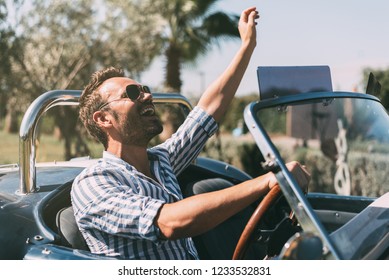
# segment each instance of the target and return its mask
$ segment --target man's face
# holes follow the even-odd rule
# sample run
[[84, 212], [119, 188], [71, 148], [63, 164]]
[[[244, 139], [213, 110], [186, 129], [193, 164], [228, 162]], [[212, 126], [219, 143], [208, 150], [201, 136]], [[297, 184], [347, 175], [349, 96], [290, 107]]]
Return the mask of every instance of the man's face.
[[139, 98], [133, 101], [126, 96], [126, 87], [129, 85], [139, 85], [136, 81], [123, 77], [116, 77], [106, 80], [100, 87], [100, 92], [105, 102], [109, 102], [107, 114], [109, 114], [112, 119], [113, 128], [109, 132], [109, 136], [122, 143], [128, 145], [147, 145], [152, 138], [162, 132], [163, 127], [159, 118], [155, 113], [155, 108], [152, 101], [152, 97], [150, 93], [146, 93], [141, 90]]

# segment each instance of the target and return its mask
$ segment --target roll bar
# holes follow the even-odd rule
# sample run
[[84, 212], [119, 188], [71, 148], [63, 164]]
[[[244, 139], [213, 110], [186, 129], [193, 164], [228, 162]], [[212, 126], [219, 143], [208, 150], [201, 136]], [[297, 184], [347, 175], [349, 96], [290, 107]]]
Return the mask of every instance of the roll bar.
[[[44, 93], [32, 102], [23, 117], [19, 133], [19, 173], [20, 181], [19, 194], [23, 195], [38, 191], [37, 190], [36, 181], [36, 148], [35, 146], [37, 134], [36, 132], [41, 116], [50, 109], [56, 106], [78, 106], [78, 101], [82, 91], [80, 90], [54, 90]], [[184, 105], [189, 111], [192, 110], [192, 106], [188, 100], [182, 95], [175, 93], [153, 93], [154, 103], [171, 103]]]

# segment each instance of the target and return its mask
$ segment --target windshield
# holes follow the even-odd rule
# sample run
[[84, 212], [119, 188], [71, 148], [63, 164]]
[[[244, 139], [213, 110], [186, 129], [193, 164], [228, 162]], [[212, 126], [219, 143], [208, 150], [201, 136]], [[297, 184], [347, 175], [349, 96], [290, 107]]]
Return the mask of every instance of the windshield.
[[377, 197], [389, 191], [389, 144], [389, 118], [381, 104], [373, 100], [353, 98], [333, 98], [311, 104], [299, 104], [260, 109], [257, 113], [258, 118], [280, 153], [285, 162], [296, 160], [306, 165], [312, 175], [309, 192], [335, 193], [345, 195], [357, 195]]

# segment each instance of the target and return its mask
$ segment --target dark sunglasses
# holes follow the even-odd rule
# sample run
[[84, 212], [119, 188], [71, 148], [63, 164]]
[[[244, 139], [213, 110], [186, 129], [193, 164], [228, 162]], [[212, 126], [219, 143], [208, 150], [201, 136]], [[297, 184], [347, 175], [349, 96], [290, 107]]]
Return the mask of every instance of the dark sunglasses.
[[104, 107], [113, 102], [120, 100], [124, 98], [129, 98], [130, 100], [135, 101], [140, 97], [142, 93], [151, 93], [149, 86], [130, 84], [132, 85], [128, 85], [126, 88], [125, 96], [118, 99], [113, 100], [106, 102], [99, 106], [98, 110], [100, 110]]

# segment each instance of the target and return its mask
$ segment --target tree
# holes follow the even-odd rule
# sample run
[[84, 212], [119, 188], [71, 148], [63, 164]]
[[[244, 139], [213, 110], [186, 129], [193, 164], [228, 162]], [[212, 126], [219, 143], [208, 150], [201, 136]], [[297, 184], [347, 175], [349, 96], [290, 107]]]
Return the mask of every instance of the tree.
[[10, 63], [9, 52], [12, 50], [9, 43], [14, 34], [10, 27], [7, 23], [8, 12], [5, 0], [0, 0], [0, 90], [2, 90], [4, 86], [3, 84], [4, 80], [4, 75], [9, 71], [10, 67]]
[[383, 105], [386, 109], [389, 109], [389, 68], [387, 69], [377, 69], [368, 68], [364, 69], [364, 80], [365, 84], [367, 84], [368, 78], [370, 73], [373, 73], [377, 81], [381, 84], [381, 88], [380, 92], [377, 96], [381, 101]]
[[[5, 117], [6, 119], [4, 126], [4, 130], [12, 132], [16, 132], [17, 128], [17, 123], [14, 119], [7, 116], [7, 108], [11, 108], [13, 107], [10, 101], [12, 99], [10, 78], [12, 77], [11, 61], [16, 52], [17, 41], [13, 27], [9, 22], [9, 8], [5, 0], [0, 0], [0, 120]], [[17, 6], [19, 5], [19, 1], [14, 1], [14, 5]]]
[[149, 7], [147, 1], [137, 0], [128, 1], [116, 0], [105, 0], [105, 13], [100, 31], [105, 35], [102, 39], [104, 46], [99, 58], [105, 66], [111, 64], [125, 69], [128, 75], [135, 79], [139, 79], [141, 75], [150, 65], [152, 61], [159, 53], [162, 46], [161, 37], [162, 28], [159, 21], [159, 15], [149, 12]]
[[[199, 56], [203, 55], [209, 50], [211, 46], [223, 39], [240, 37], [237, 26], [239, 18], [237, 15], [229, 15], [219, 11], [215, 11], [215, 6], [218, 0], [136, 0], [132, 1], [136, 6], [138, 12], [145, 16], [153, 17], [153, 21], [146, 21], [145, 24], [152, 22], [157, 23], [155, 30], [159, 32], [160, 39], [154, 42], [160, 46], [159, 54], [164, 56], [165, 60], [165, 72], [164, 91], [169, 92], [181, 92], [182, 81], [181, 78], [181, 69], [184, 63], [194, 63]], [[169, 135], [177, 129], [177, 120], [179, 113], [176, 108], [168, 108], [166, 111], [160, 112], [164, 125], [164, 129], [165, 135]]]
[[221, 131], [226, 131], [231, 132], [241, 124], [242, 126], [243, 124], [243, 133], [247, 132], [247, 127], [245, 127], [244, 122], [242, 115], [243, 112], [246, 106], [250, 103], [254, 101], [258, 100], [258, 94], [254, 93], [252, 94], [240, 97], [235, 96], [231, 103], [231, 104], [228, 111], [224, 117], [224, 119], [222, 123], [221, 124]]
[[237, 27], [239, 15], [229, 15], [220, 11], [215, 11], [215, 6], [218, 0], [147, 0], [148, 12], [159, 14], [161, 17], [160, 21], [163, 26], [162, 40], [163, 44], [162, 53], [165, 57], [165, 88], [170, 91], [180, 92], [182, 84], [181, 75], [181, 70], [182, 64], [195, 62], [198, 57], [205, 54], [211, 47], [221, 39], [239, 38], [239, 33]]
[[[20, 53], [15, 57], [13, 66], [15, 70], [14, 77], [18, 78], [19, 86], [15, 89], [22, 111], [38, 96], [44, 92], [55, 89], [80, 88], [82, 82], [93, 67], [93, 58], [95, 54], [92, 44], [96, 41], [93, 18], [94, 12], [91, 8], [91, 1], [80, 1], [71, 5], [66, 2], [56, 1], [57, 2], [33, 1], [31, 5], [31, 10], [22, 16], [20, 24], [23, 31], [18, 39], [22, 47]], [[80, 139], [81, 135], [74, 132], [77, 128], [77, 113], [75, 109], [67, 107], [56, 109], [52, 115], [64, 141], [66, 159], [76, 156], [78, 151], [89, 152], [85, 142]], [[77, 152], [73, 153], [71, 147], [74, 141], [78, 142]]]
[[[109, 66], [121, 66], [131, 73], [136, 75], [144, 70], [150, 62], [154, 52], [153, 48], [143, 47], [148, 43], [149, 37], [136, 33], [138, 26], [132, 23], [137, 21], [143, 16], [136, 13], [128, 16], [126, 21], [119, 17], [116, 8], [104, 13], [107, 9], [92, 0], [56, 1], [44, 1], [36, 0], [29, 3], [29, 11], [23, 15], [20, 21], [21, 30], [19, 40], [20, 51], [14, 58], [12, 68], [14, 69], [13, 80], [17, 80], [19, 86], [11, 88], [14, 92], [13, 96], [19, 101], [20, 106], [19, 111], [23, 112], [30, 102], [43, 92], [55, 89], [82, 89], [93, 71]], [[54, 121], [60, 131], [65, 143], [65, 159], [78, 156], [80, 146], [84, 147], [77, 124], [77, 111], [69, 107], [55, 109]], [[141, 27], [144, 34], [149, 34], [148, 25]], [[72, 152], [72, 143], [77, 143], [75, 147]], [[141, 57], [149, 57], [146, 61]]]
[[[200, 1], [188, 0], [140, 0], [126, 1], [114, 0], [100, 1], [96, 0], [48, 1], [35, 0], [26, 2], [18, 0], [12, 1], [0, 0], [1, 64], [0, 74], [9, 73], [9, 78], [0, 77], [0, 86], [1, 98], [2, 104], [7, 104], [7, 108], [2, 110], [7, 113], [13, 124], [17, 118], [37, 96], [48, 90], [59, 89], [81, 89], [94, 71], [109, 66], [118, 66], [124, 68], [128, 74], [136, 79], [146, 70], [156, 55], [164, 54], [166, 58], [166, 87], [179, 92], [181, 87], [180, 69], [183, 63], [194, 62], [197, 57], [205, 52], [221, 38], [232, 38], [238, 36], [237, 23], [239, 17], [212, 10], [217, 0], [204, 0]], [[74, 132], [77, 112], [68, 107], [60, 109], [53, 115], [65, 141], [66, 159], [77, 155], [79, 151], [71, 152], [71, 143], [78, 143], [79, 132]], [[15, 25], [18, 29], [12, 33], [7, 33], [3, 22], [7, 14], [6, 3], [12, 3], [20, 14]], [[4, 50], [13, 51], [11, 56]], [[11, 40], [9, 34], [15, 36]]]

